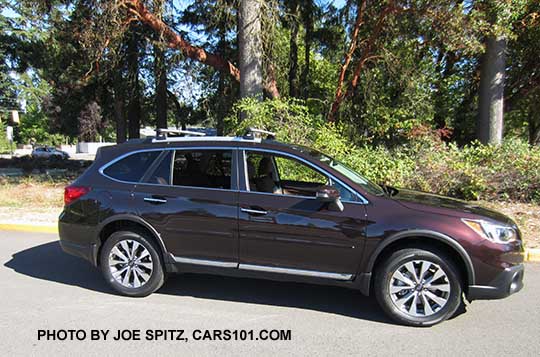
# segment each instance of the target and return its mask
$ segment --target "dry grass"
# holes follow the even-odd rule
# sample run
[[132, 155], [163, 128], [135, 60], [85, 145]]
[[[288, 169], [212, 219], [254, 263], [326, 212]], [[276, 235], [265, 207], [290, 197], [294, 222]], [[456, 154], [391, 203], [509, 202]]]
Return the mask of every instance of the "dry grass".
[[[34, 221], [54, 223], [63, 206], [63, 188], [69, 183], [65, 181], [53, 181], [49, 179], [24, 179], [20, 181], [8, 181], [0, 182], [0, 220]], [[527, 248], [540, 248], [540, 205], [527, 203], [495, 202], [481, 201], [476, 203], [486, 207], [500, 211], [509, 216], [517, 222], [522, 232]]]
[[0, 207], [5, 207], [31, 209], [35, 208], [46, 209], [53, 208], [57, 209], [63, 207], [63, 190], [67, 182], [37, 181], [33, 181], [28, 179], [18, 183], [3, 182], [0, 186]]
[[37, 178], [3, 178], [0, 182], [0, 221], [7, 223], [24, 223], [33, 222], [39, 224], [56, 224], [58, 216], [62, 209], [63, 205], [63, 189], [69, 183], [65, 180], [56, 180], [46, 177], [39, 177]]

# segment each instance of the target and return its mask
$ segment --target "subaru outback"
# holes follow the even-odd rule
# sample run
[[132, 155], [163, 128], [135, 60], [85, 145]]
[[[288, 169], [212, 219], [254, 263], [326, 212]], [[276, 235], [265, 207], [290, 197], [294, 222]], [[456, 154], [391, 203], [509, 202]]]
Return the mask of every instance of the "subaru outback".
[[436, 195], [374, 184], [344, 164], [325, 154], [310, 148], [277, 142], [269, 132], [252, 130], [242, 137], [205, 137], [196, 132], [160, 130], [155, 137], [100, 148], [94, 163], [64, 191], [65, 207], [59, 218], [60, 245], [66, 252], [82, 257], [101, 269], [106, 281], [120, 294], [137, 297], [147, 296], [161, 287], [168, 273], [205, 273], [331, 285], [357, 289], [366, 295], [373, 294], [386, 314], [399, 323], [416, 326], [430, 326], [445, 320], [455, 314], [464, 296], [469, 300], [505, 298], [523, 287], [523, 246], [519, 230], [513, 221], [500, 213], [466, 202]]

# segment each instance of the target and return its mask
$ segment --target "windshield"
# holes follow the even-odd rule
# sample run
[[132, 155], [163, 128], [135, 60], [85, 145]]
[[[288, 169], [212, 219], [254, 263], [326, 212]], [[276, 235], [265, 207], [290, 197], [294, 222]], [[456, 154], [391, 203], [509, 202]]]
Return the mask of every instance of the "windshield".
[[385, 194], [383, 188], [373, 183], [346, 165], [324, 154], [317, 152], [312, 152], [312, 155], [319, 159], [322, 162], [328, 165], [345, 176], [349, 179], [355, 183], [359, 185], [366, 191], [371, 194], [381, 196]]

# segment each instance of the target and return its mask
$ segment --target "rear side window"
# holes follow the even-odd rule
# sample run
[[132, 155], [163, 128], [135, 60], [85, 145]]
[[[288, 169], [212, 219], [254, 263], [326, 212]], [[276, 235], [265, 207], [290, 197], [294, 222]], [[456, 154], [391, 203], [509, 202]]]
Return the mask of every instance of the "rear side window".
[[107, 167], [103, 172], [105, 175], [118, 180], [130, 182], [139, 182], [146, 171], [159, 155], [161, 151], [149, 151], [147, 152], [143, 152], [132, 154]]
[[171, 185], [171, 179], [172, 161], [173, 151], [170, 150], [166, 152], [164, 157], [158, 165], [145, 182], [153, 184], [166, 185]]
[[175, 154], [173, 166], [173, 185], [208, 188], [231, 189], [232, 151], [228, 150], [201, 150], [195, 151], [177, 150]]

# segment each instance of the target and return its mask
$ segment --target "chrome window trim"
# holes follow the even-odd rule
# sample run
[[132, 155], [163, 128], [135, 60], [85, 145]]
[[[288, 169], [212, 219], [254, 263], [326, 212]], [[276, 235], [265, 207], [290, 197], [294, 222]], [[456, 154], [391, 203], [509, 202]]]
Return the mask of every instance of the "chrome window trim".
[[347, 203], [360, 204], [364, 205], [369, 204], [369, 201], [359, 193], [348, 185], [343, 182], [327, 171], [311, 162], [293, 154], [276, 150], [271, 149], [259, 148], [244, 148], [242, 147], [238, 149], [242, 152], [244, 169], [245, 173], [245, 186], [248, 190], [241, 190], [241, 192], [246, 192], [258, 194], [291, 197], [301, 198], [308, 199], [316, 199], [315, 197], [307, 196], [278, 194], [262, 192], [258, 192], [249, 190], [249, 184], [247, 174], [246, 151], [253, 151], [266, 152], [280, 155], [290, 157], [297, 160], [302, 162], [319, 172], [342, 185], [353, 195], [357, 197], [361, 201], [352, 201], [342, 200], [342, 202]]
[[257, 271], [275, 273], [294, 275], [301, 276], [305, 276], [321, 278], [339, 280], [348, 281], [352, 280], [353, 274], [324, 272], [318, 271], [299, 269], [276, 267], [247, 264], [239, 264], [237, 268], [244, 270]]
[[[239, 149], [235, 147], [207, 146], [189, 146], [184, 147], [175, 147], [171, 148], [167, 147], [163, 148], [153, 148], [134, 150], [121, 155], [100, 167], [98, 171], [101, 175], [113, 181], [125, 184], [155, 186], [175, 188], [185, 188], [209, 190], [213, 190], [231, 192], [238, 192], [239, 189], [234, 190], [230, 189], [213, 188], [192, 186], [188, 186], [172, 185], [172, 173], [171, 176], [171, 184], [167, 185], [142, 182], [135, 182], [120, 180], [112, 177], [104, 173], [104, 172], [108, 167], [129, 156], [143, 152], [162, 151], [175, 151], [199, 149], [200, 150], [228, 150], [234, 153], [234, 151]], [[171, 161], [171, 165], [174, 165], [174, 157], [175, 153], [174, 152]], [[231, 165], [233, 158], [231, 155]]]
[[[249, 186], [246, 159], [246, 151], [254, 151], [267, 152], [289, 157], [298, 160], [319, 171], [341, 184], [361, 201], [353, 201], [341, 200], [345, 203], [360, 204], [364, 205], [369, 204], [368, 200], [355, 190], [322, 168], [296, 155], [281, 151], [262, 148], [255, 148], [219, 146], [187, 146], [185, 147], [178, 147], [150, 148], [131, 151], [121, 155], [100, 167], [98, 171], [101, 175], [113, 181], [125, 184], [156, 186], [164, 187], [192, 189], [213, 190], [231, 192], [247, 192], [255, 194], [281, 196], [308, 199], [316, 199], [315, 197], [295, 195], [286, 195], [262, 192], [250, 191]], [[125, 158], [131, 155], [143, 152], [175, 150], [195, 150], [193, 149], [206, 150], [229, 150], [234, 152], [236, 150], [241, 154], [244, 168], [244, 185], [248, 190], [241, 190], [238, 182], [237, 190], [228, 189], [212, 188], [192, 186], [167, 185], [138, 182], [133, 182], [116, 179], [104, 173], [108, 167]], [[249, 142], [254, 142], [251, 140], [245, 140]], [[174, 156], [171, 162], [174, 163]]]
[[196, 265], [200, 265], [216, 267], [229, 268], [238, 268], [239, 263], [235, 262], [229, 262], [212, 260], [192, 258], [173, 256], [175, 255], [171, 254], [172, 257], [176, 263], [191, 264]]

